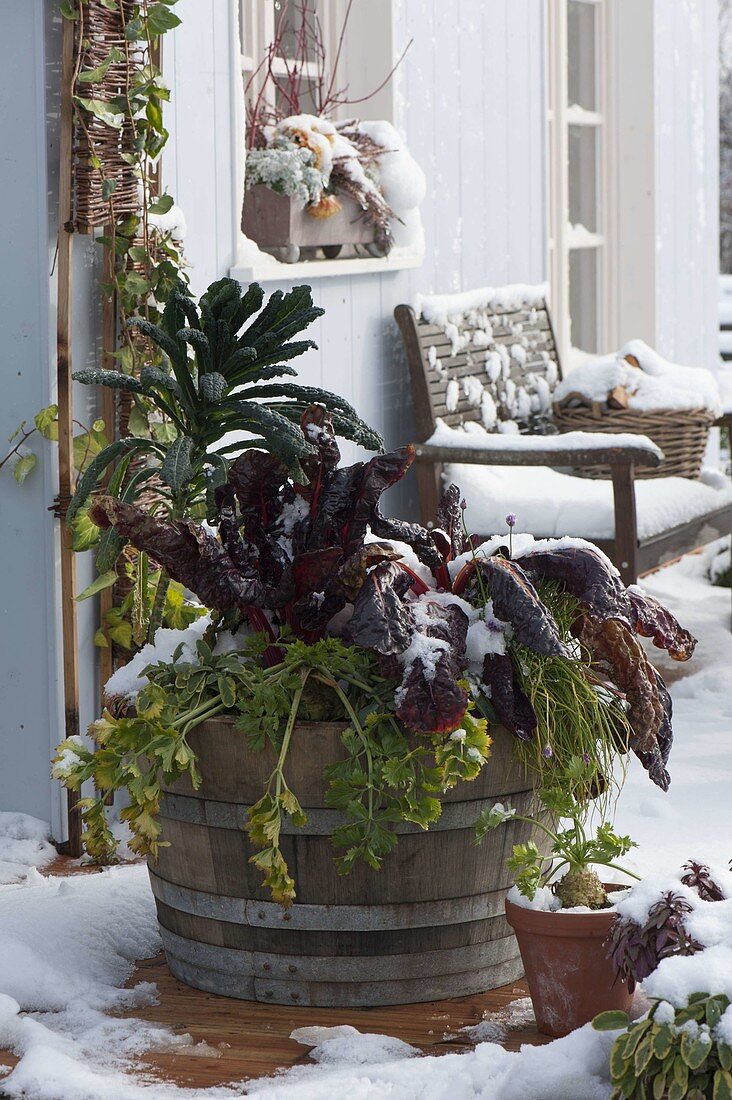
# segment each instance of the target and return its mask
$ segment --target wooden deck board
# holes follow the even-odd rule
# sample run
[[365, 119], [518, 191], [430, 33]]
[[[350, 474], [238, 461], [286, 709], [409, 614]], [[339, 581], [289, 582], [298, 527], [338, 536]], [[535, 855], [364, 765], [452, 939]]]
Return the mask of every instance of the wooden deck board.
[[[206, 1043], [219, 1054], [208, 1057], [196, 1051], [148, 1053], [142, 1060], [154, 1076], [190, 1087], [220, 1085], [271, 1074], [276, 1070], [309, 1063], [308, 1050], [288, 1037], [295, 1028], [303, 1026], [349, 1024], [362, 1031], [395, 1036], [431, 1054], [453, 1052], [471, 1046], [465, 1036], [457, 1033], [459, 1028], [479, 1023], [487, 1013], [497, 1012], [519, 998], [528, 996], [525, 985], [520, 983], [470, 997], [422, 1004], [366, 1009], [320, 1009], [267, 1005], [216, 996], [187, 987], [170, 976], [163, 955], [139, 963], [132, 981], [154, 981], [158, 988], [159, 1003], [133, 1013], [138, 1017], [190, 1034], [196, 1043]], [[504, 1046], [515, 1051], [524, 1043], [542, 1043], [548, 1041], [532, 1027], [509, 1032]]]
[[[433, 1055], [469, 1048], [470, 1042], [458, 1029], [480, 1023], [487, 1015], [500, 1012], [515, 1000], [528, 996], [525, 984], [521, 982], [478, 995], [428, 1003], [367, 1009], [324, 1009], [270, 1005], [221, 997], [196, 990], [171, 977], [163, 953], [156, 957], [138, 962], [128, 984], [154, 982], [158, 991], [158, 1003], [124, 1014], [162, 1025], [179, 1034], [189, 1034], [196, 1045], [176, 1051], [150, 1051], [141, 1058], [141, 1071], [153, 1078], [189, 1087], [220, 1086], [269, 1075], [278, 1070], [309, 1063], [309, 1049], [288, 1038], [295, 1027], [349, 1024], [362, 1031], [395, 1036]], [[532, 1027], [508, 1030], [504, 1046], [515, 1051], [524, 1043], [539, 1044], [550, 1041]], [[56, 875], [96, 873], [99, 869], [60, 856], [41, 872]], [[18, 1061], [12, 1053], [0, 1050], [0, 1080]]]

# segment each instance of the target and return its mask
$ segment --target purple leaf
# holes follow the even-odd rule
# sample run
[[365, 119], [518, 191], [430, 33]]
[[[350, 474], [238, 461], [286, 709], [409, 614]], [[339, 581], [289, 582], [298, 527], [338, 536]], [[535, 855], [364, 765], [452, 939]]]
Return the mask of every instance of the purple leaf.
[[484, 659], [482, 681], [490, 690], [489, 698], [500, 722], [509, 730], [523, 740], [531, 740], [537, 727], [537, 716], [529, 699], [521, 687], [511, 659], [507, 654], [487, 654]]

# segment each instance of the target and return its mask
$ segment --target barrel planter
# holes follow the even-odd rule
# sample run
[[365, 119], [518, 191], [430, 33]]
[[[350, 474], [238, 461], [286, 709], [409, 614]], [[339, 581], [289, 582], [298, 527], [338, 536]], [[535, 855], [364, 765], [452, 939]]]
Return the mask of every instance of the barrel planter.
[[523, 971], [517, 944], [504, 915], [504, 900], [511, 881], [506, 862], [514, 843], [540, 839], [530, 826], [516, 821], [490, 833], [479, 847], [473, 843], [473, 825], [482, 809], [507, 797], [519, 814], [528, 812], [532, 797], [530, 785], [513, 752], [513, 737], [501, 728], [492, 727], [493, 751], [479, 778], [447, 792], [441, 819], [428, 831], [400, 822], [398, 844], [377, 872], [358, 864], [348, 876], [338, 876], [330, 834], [343, 819], [340, 812], [324, 808], [323, 764], [342, 758], [341, 723], [299, 723], [293, 737], [285, 773], [309, 818], [304, 829], [284, 823], [282, 850], [297, 884], [298, 898], [289, 910], [271, 901], [249, 856], [254, 853], [244, 829], [248, 806], [259, 799], [276, 758], [272, 749], [253, 753], [230, 718], [205, 721], [188, 738], [199, 759], [203, 782], [195, 792], [186, 776], [165, 791], [160, 813], [163, 836], [169, 843], [149, 869], [167, 961], [174, 976], [187, 984], [217, 994], [270, 1003], [320, 1006], [372, 1006], [406, 1003], [473, 994], [516, 980]]

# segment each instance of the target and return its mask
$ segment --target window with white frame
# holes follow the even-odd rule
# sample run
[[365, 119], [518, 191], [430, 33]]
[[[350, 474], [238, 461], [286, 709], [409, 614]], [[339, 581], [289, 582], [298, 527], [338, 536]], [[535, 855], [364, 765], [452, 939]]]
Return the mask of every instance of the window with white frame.
[[611, 37], [609, 24], [611, 0], [549, 0], [547, 12], [549, 258], [552, 305], [560, 353], [567, 360], [571, 347], [592, 353], [608, 351], [615, 343], [613, 295], [615, 291], [611, 227], [613, 194], [611, 185], [613, 152], [609, 80]]
[[[373, 74], [390, 72], [392, 61], [391, 0], [371, 0], [352, 5], [346, 0], [252, 0], [239, 0], [242, 75], [245, 87], [249, 86], [248, 96], [257, 95], [266, 77], [266, 57], [269, 46], [277, 37], [282, 47], [273, 59], [272, 68], [280, 87], [265, 93], [276, 98], [270, 107], [283, 108], [287, 86], [295, 66], [295, 59], [303, 56], [299, 41], [308, 41], [305, 59], [298, 63], [306, 89], [302, 104], [302, 110], [318, 114], [318, 85], [331, 84], [334, 91], [347, 88], [350, 104], [335, 109], [334, 117], [349, 117], [358, 113], [364, 98], [368, 104], [368, 117], [393, 121], [393, 87], [390, 80], [380, 87]], [[312, 47], [316, 37], [322, 45], [322, 56]], [[342, 33], [347, 18], [348, 34]], [[303, 29], [312, 32], [303, 36]], [[317, 35], [312, 33], [317, 24]]]

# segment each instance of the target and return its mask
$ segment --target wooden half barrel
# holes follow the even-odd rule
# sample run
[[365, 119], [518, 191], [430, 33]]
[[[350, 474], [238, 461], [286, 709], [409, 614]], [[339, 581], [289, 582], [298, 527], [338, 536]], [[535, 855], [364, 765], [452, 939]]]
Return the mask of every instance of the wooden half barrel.
[[479, 993], [515, 980], [523, 973], [517, 943], [504, 917], [504, 898], [511, 881], [506, 862], [513, 844], [530, 840], [535, 829], [513, 821], [488, 834], [480, 847], [473, 844], [474, 824], [481, 810], [497, 801], [509, 801], [520, 813], [528, 811], [533, 791], [514, 754], [511, 734], [492, 726], [492, 756], [476, 781], [461, 783], [445, 796], [442, 817], [428, 832], [408, 823], [398, 823], [398, 843], [377, 872], [360, 863], [346, 876], [337, 875], [331, 835], [344, 816], [324, 807], [323, 764], [342, 757], [341, 724], [299, 723], [294, 733], [286, 767], [286, 779], [307, 812], [308, 824], [300, 829], [285, 821], [280, 845], [297, 886], [297, 901], [287, 910], [270, 900], [258, 870], [248, 861], [253, 852], [244, 829], [248, 806], [260, 798], [275, 759], [272, 749], [253, 753], [231, 719], [214, 719], [201, 724], [188, 738], [199, 759], [203, 782], [195, 792], [187, 776], [166, 790], [160, 813], [164, 840], [171, 842], [149, 866], [162, 937], [171, 973], [185, 983], [213, 993], [262, 1002], [319, 1006], [372, 1006], [417, 1002]]

